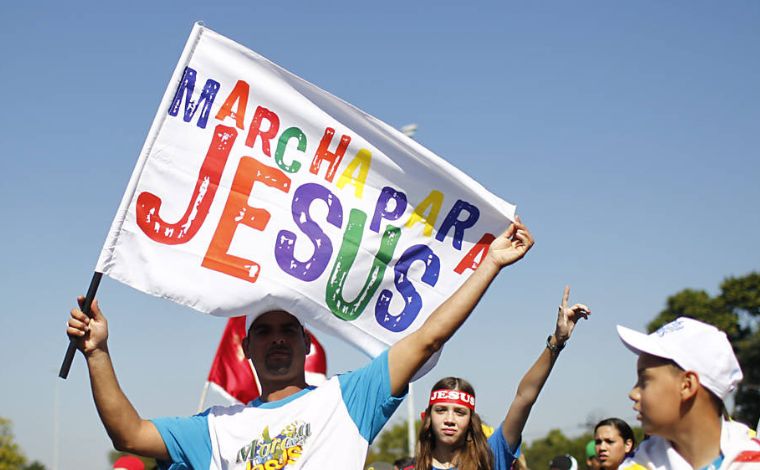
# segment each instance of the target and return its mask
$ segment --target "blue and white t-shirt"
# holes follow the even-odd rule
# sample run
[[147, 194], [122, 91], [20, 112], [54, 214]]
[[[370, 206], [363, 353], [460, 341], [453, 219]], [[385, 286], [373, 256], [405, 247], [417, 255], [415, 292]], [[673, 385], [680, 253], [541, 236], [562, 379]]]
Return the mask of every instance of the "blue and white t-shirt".
[[268, 470], [273, 469], [363, 469], [368, 447], [404, 398], [391, 396], [387, 350], [362, 369], [334, 377], [317, 388], [311, 387], [279, 401], [265, 403], [258, 399], [246, 405], [221, 406], [213, 407], [201, 414], [183, 418], [165, 418], [153, 420], [165, 443], [172, 460], [171, 468]]
[[[487, 442], [491, 451], [494, 461], [493, 470], [510, 470], [513, 461], [519, 457], [520, 453], [520, 442], [515, 446], [515, 450], [512, 450], [509, 444], [504, 437], [501, 424], [488, 439]], [[433, 470], [442, 470], [437, 467], [433, 466]], [[457, 467], [453, 467], [449, 470], [457, 470]]]

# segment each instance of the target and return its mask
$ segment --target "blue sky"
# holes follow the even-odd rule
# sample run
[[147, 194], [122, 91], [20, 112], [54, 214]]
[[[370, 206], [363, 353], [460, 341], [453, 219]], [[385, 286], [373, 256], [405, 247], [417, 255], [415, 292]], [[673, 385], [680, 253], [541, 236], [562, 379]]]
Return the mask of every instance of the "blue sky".
[[[492, 425], [501, 421], [521, 376], [544, 347], [565, 282], [573, 286], [572, 299], [590, 304], [594, 318], [581, 325], [562, 356], [526, 427], [525, 438], [531, 440], [556, 427], [575, 435], [589, 416], [634, 418], [626, 395], [634, 379], [634, 359], [613, 333], [618, 322], [640, 329], [663, 308], [666, 297], [687, 286], [715, 293], [722, 278], [759, 269], [760, 195], [760, 5], [756, 2], [478, 2], [465, 6], [460, 2], [333, 2], [328, 4], [257, 2], [134, 2], [109, 5], [96, 2], [6, 2], [1, 6], [0, 143], [4, 176], [0, 189], [0, 213], [4, 219], [2, 283], [6, 307], [0, 337], [3, 382], [0, 415], [13, 419], [16, 436], [27, 455], [53, 468], [56, 422], [59, 430], [59, 468], [105, 468], [110, 443], [92, 405], [84, 361], [78, 357], [67, 382], [55, 378], [65, 348], [64, 323], [75, 296], [86, 289], [101, 246], [155, 112], [194, 21], [199, 21], [392, 125], [420, 124], [416, 139], [515, 205], [536, 236], [537, 245], [524, 262], [503, 272], [470, 321], [447, 346], [437, 369], [419, 382], [414, 402], [421, 409], [431, 383], [445, 375], [462, 375], [476, 384], [479, 410]], [[224, 322], [138, 292], [106, 278], [99, 295], [111, 325], [111, 350], [122, 386], [144, 417], [193, 413]], [[325, 337], [330, 374], [357, 367], [367, 359], [339, 341]]]

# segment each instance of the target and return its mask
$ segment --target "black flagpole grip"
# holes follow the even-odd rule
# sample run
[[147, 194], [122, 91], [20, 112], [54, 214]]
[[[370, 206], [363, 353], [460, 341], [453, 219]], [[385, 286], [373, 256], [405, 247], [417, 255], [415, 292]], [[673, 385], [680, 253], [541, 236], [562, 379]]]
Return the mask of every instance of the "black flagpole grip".
[[[91, 305], [97, 291], [102, 275], [100, 272], [95, 272], [91, 280], [83, 306], [82, 311], [89, 317], [91, 317]], [[59, 377], [63, 379], [67, 378], [71, 366], [77, 349], [74, 342], [71, 338], [65, 355], [65, 356], [59, 372]]]

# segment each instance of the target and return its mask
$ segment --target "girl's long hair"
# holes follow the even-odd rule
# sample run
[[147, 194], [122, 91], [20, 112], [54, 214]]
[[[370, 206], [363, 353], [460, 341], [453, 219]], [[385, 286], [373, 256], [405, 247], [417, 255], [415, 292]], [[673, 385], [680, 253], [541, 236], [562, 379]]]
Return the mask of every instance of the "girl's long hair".
[[[470, 423], [465, 435], [465, 442], [458, 452], [453, 463], [457, 465], [458, 470], [491, 470], [493, 466], [493, 457], [485, 435], [482, 428], [482, 421], [477, 413], [471, 412]], [[432, 429], [431, 406], [427, 406], [419, 432], [416, 453], [415, 470], [432, 470], [433, 450], [436, 444], [434, 433]], [[474, 390], [470, 383], [463, 379], [455, 377], [447, 377], [438, 381], [433, 387], [431, 391], [443, 389], [450, 390], [460, 390], [475, 396]], [[496, 432], [502, 432], [498, 428]]]

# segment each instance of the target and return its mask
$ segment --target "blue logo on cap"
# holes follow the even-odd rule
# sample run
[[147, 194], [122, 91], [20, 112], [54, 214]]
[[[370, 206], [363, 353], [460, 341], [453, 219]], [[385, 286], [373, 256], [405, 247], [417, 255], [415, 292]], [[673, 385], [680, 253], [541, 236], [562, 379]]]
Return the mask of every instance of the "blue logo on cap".
[[658, 329], [655, 333], [660, 337], [662, 337], [669, 333], [675, 332], [680, 330], [684, 328], [683, 320], [679, 318], [676, 320], [665, 325]]

